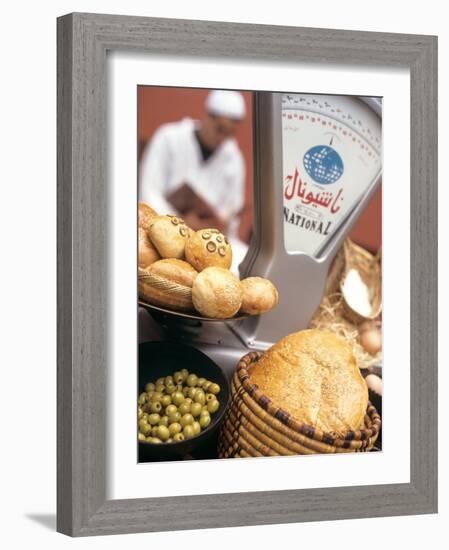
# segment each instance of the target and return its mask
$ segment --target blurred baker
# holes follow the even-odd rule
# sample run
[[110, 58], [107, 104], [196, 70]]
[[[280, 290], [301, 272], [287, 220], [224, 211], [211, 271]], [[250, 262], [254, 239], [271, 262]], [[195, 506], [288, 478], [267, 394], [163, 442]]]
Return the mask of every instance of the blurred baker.
[[201, 120], [196, 120], [186, 117], [179, 121], [165, 124], [158, 128], [144, 150], [140, 164], [139, 187], [139, 200], [146, 202], [161, 214], [175, 214], [181, 216], [192, 229], [215, 227], [225, 233], [234, 245], [236, 261], [240, 261], [243, 250], [239, 252], [236, 247], [244, 246], [238, 239], [239, 214], [244, 206], [245, 165], [243, 156], [234, 137], [237, 129], [245, 116], [245, 103], [242, 95], [236, 91], [214, 90], [208, 94], [205, 104], [205, 113]]

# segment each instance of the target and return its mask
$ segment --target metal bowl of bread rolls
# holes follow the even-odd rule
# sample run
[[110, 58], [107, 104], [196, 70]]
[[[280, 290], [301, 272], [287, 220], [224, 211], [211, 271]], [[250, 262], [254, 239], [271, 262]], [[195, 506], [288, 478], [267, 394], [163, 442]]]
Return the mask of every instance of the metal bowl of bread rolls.
[[157, 312], [202, 321], [235, 321], [254, 315], [263, 314], [276, 306], [279, 299], [278, 291], [272, 282], [262, 277], [251, 277], [241, 280], [230, 271], [232, 263], [232, 247], [227, 237], [214, 227], [194, 231], [186, 225], [181, 217], [170, 215], [160, 215], [145, 203], [139, 203], [138, 254], [138, 280], [139, 304], [151, 312]]

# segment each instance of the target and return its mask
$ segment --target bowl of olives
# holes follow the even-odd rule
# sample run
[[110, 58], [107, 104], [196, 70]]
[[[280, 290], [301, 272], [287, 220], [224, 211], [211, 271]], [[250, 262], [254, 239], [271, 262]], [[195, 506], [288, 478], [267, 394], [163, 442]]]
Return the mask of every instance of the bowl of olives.
[[221, 368], [202, 352], [190, 346], [175, 342], [146, 342], [139, 345], [139, 383], [137, 403], [137, 435], [139, 451], [139, 463], [154, 460], [180, 459], [214, 443], [219, 425], [224, 415], [230, 396], [229, 383]]

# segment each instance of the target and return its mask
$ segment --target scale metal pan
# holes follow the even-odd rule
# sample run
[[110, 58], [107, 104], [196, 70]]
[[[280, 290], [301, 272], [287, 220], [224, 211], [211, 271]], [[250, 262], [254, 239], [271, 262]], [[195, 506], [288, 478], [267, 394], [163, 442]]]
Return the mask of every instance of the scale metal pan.
[[204, 317], [196, 314], [176, 311], [160, 307], [141, 300], [139, 300], [139, 306], [144, 308], [151, 314], [156, 313], [163, 314], [175, 317], [182, 319], [188, 319], [193, 321], [208, 322], [213, 322], [230, 323], [243, 320], [249, 317], [254, 317], [254, 315], [244, 314], [238, 314], [230, 318], [220, 319]]

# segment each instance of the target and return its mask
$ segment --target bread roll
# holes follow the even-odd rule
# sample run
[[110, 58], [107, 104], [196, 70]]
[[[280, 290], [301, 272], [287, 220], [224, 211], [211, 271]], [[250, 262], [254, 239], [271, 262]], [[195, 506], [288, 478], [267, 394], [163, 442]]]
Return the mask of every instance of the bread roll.
[[181, 218], [169, 215], [157, 216], [152, 219], [149, 230], [149, 235], [152, 242], [160, 254], [162, 258], [175, 258], [180, 259], [184, 257], [185, 244], [190, 234], [190, 230]]
[[248, 314], [255, 315], [268, 311], [277, 305], [278, 301], [278, 291], [270, 280], [260, 277], [250, 277], [241, 281], [241, 284], [243, 293], [241, 311]]
[[195, 309], [205, 317], [222, 319], [234, 316], [241, 307], [242, 293], [240, 282], [236, 276], [227, 269], [216, 267], [208, 267], [199, 273], [193, 282], [192, 291], [192, 298]]
[[143, 268], [147, 267], [156, 261], [160, 259], [160, 256], [155, 248], [152, 244], [150, 240], [146, 231], [141, 227], [139, 227], [138, 232], [138, 265]]
[[162, 259], [151, 265], [148, 271], [177, 284], [187, 286], [191, 288], [198, 273], [190, 264], [182, 260], [176, 259]]
[[179, 311], [193, 311], [192, 294], [192, 285], [198, 273], [192, 266], [183, 260], [175, 259], [163, 259], [152, 264], [145, 270], [139, 268], [139, 297], [146, 302], [162, 307]]
[[227, 238], [216, 229], [202, 229], [192, 234], [189, 240], [187, 241], [185, 250], [186, 260], [199, 271], [212, 266], [228, 269], [231, 267], [232, 259], [232, 250]]
[[258, 386], [261, 391], [278, 406], [298, 420], [324, 431], [342, 435], [349, 430], [356, 430], [363, 427], [368, 401], [368, 389], [358, 367], [351, 347], [344, 339], [329, 331], [311, 329], [288, 335], [273, 346], [249, 369], [250, 381]]
[[138, 225], [144, 229], [144, 230], [148, 231], [151, 222], [154, 217], [157, 216], [157, 212], [153, 209], [147, 204], [143, 202], [138, 202]]

